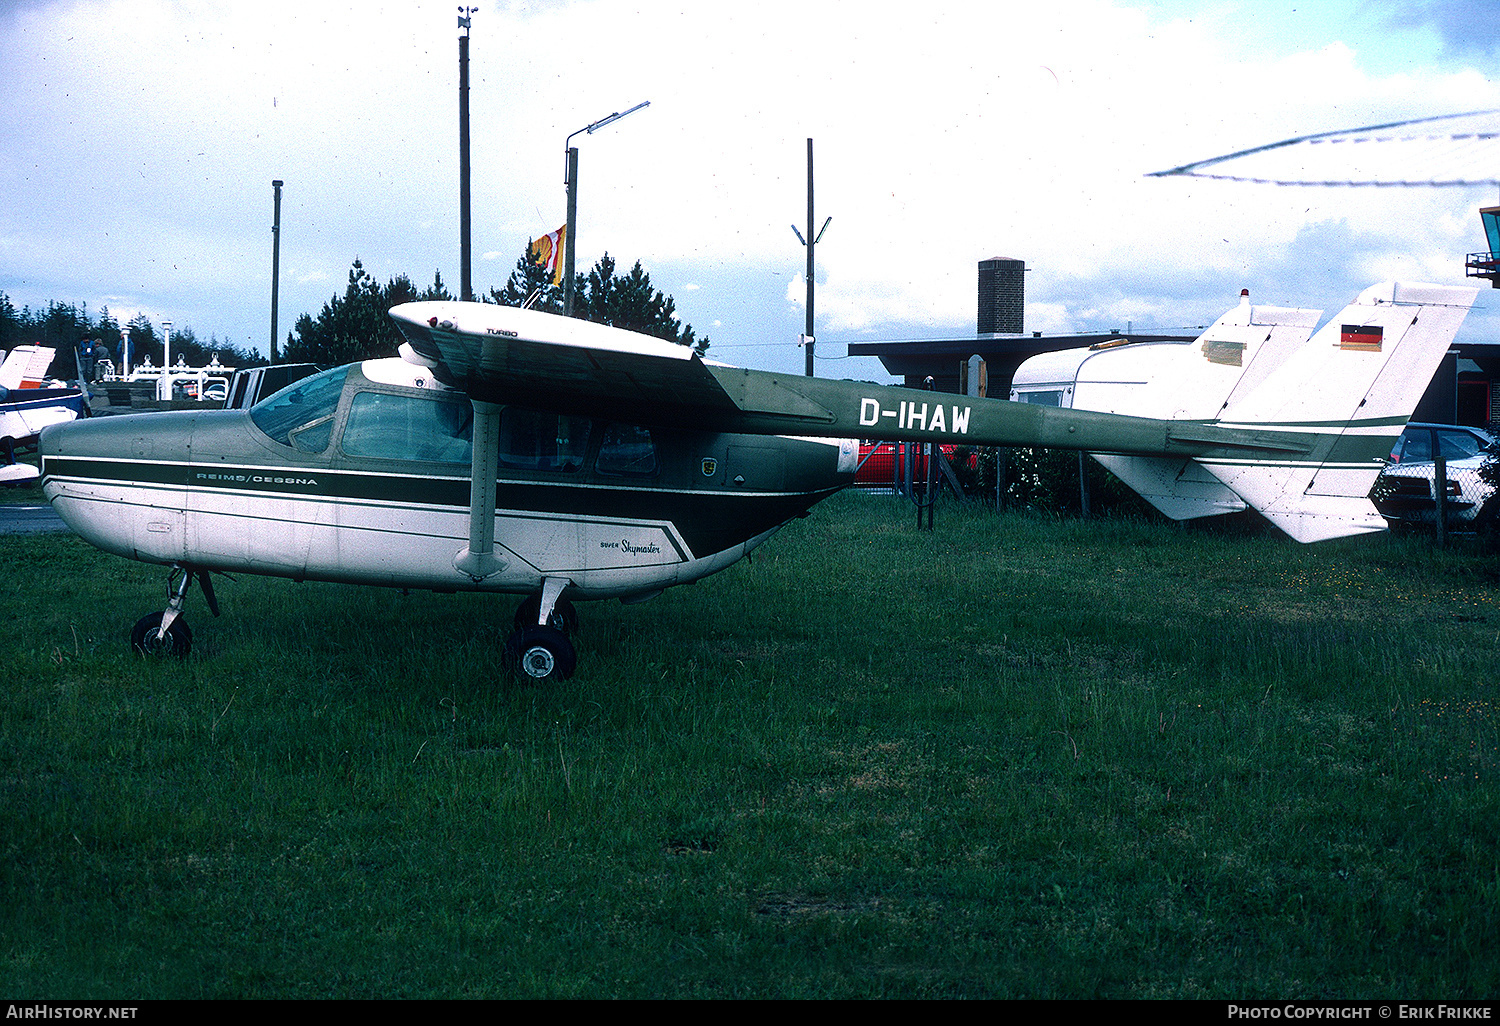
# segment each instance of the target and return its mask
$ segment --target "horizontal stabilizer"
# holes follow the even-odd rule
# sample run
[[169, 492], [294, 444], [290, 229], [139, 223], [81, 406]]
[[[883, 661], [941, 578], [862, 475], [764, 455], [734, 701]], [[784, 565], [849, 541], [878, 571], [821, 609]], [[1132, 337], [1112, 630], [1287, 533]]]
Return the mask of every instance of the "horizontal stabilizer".
[[1246, 508], [1245, 502], [1193, 460], [1099, 454], [1092, 457], [1166, 516], [1174, 520], [1185, 520], [1239, 512]]
[[1209, 421], [1218, 417], [1235, 394], [1241, 394], [1263, 381], [1310, 337], [1322, 311], [1250, 305], [1247, 296], [1190, 344], [1148, 343], [1094, 351], [1078, 369], [1073, 408], [1164, 419]]

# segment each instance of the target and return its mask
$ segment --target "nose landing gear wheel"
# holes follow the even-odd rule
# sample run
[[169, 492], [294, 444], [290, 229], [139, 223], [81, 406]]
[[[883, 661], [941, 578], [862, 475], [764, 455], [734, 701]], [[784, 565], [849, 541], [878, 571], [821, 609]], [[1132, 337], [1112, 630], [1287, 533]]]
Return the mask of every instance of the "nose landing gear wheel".
[[571, 677], [576, 667], [576, 651], [564, 632], [554, 627], [532, 624], [513, 632], [507, 639], [505, 647], [505, 662], [521, 680], [540, 683], [565, 680]]
[[137, 623], [131, 632], [131, 647], [136, 652], [147, 657], [186, 657], [191, 649], [192, 635], [187, 623], [180, 617], [176, 618], [165, 632], [160, 629], [165, 612], [156, 612], [143, 617]]

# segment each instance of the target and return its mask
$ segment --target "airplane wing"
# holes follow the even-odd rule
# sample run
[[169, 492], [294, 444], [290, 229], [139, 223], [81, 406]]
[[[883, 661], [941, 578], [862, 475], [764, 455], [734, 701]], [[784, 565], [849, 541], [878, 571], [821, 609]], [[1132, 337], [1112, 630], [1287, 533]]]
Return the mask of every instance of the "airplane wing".
[[670, 419], [696, 410], [733, 410], [733, 404], [691, 348], [575, 319], [494, 305], [453, 302], [426, 302], [396, 306], [390, 313], [413, 351], [446, 384], [464, 390], [475, 400], [505, 404], [577, 406], [618, 419], [637, 419], [643, 410], [656, 411]]
[[438, 379], [484, 403], [530, 405], [633, 422], [744, 433], [880, 439], [912, 439], [957, 444], [1057, 447], [1142, 455], [1307, 453], [1312, 446], [1304, 433], [1241, 427], [1229, 430], [1199, 421], [1170, 421], [958, 396], [894, 386], [804, 377], [730, 367], [704, 360], [689, 348], [644, 335], [559, 316], [487, 304], [426, 302], [398, 306], [389, 311], [411, 350], [409, 358], [430, 367]]

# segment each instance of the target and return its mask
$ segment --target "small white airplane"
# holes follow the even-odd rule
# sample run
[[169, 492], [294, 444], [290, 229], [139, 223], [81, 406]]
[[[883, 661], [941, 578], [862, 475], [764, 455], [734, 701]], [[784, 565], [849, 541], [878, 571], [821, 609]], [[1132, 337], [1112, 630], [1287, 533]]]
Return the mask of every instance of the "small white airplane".
[[170, 604], [136, 623], [131, 642], [141, 652], [186, 654], [192, 639], [181, 612], [194, 579], [217, 615], [210, 572], [223, 571], [439, 591], [473, 590], [524, 595], [504, 656], [524, 679], [563, 679], [576, 669], [574, 599], [640, 601], [727, 568], [808, 508], [853, 481], [860, 438], [1079, 449], [1124, 457], [1147, 469], [1148, 490], [1172, 492], [1188, 468], [1222, 487], [1209, 501], [1249, 503], [1300, 541], [1357, 534], [1385, 527], [1366, 494], [1478, 292], [1473, 288], [1388, 283], [1366, 290], [1338, 321], [1309, 339], [1306, 315], [1240, 307], [1168, 360], [1131, 346], [1133, 371], [1109, 382], [1121, 398], [1110, 411], [990, 399], [731, 368], [659, 339], [535, 311], [459, 302], [410, 303], [390, 311], [405, 339], [401, 357], [340, 367], [300, 380], [245, 411], [175, 412], [77, 422], [48, 428], [40, 440], [44, 492], [75, 533], [108, 552], [172, 567]]
[[47, 380], [46, 373], [55, 353], [53, 348], [27, 345], [15, 347], [0, 364], [0, 485], [18, 485], [36, 480], [39, 474], [37, 468], [15, 462], [15, 450], [35, 445], [42, 429], [52, 424], [65, 422], [90, 415], [85, 389]]

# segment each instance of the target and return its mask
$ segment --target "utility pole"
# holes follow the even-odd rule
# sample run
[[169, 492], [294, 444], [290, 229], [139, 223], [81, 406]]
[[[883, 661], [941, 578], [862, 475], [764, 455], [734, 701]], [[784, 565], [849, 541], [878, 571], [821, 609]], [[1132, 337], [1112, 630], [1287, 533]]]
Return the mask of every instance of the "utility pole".
[[464, 302], [473, 301], [471, 249], [470, 161], [469, 122], [469, 31], [472, 15], [478, 8], [459, 6], [458, 26], [461, 31], [459, 38], [459, 148], [461, 247], [460, 298]]
[[796, 226], [792, 225], [793, 232], [806, 249], [806, 304], [805, 331], [800, 342], [805, 348], [805, 376], [814, 377], [814, 347], [815, 343], [814, 322], [814, 248], [831, 221], [831, 215], [814, 236], [814, 196], [813, 139], [807, 138], [807, 235], [805, 239]]
[[270, 362], [274, 365], [278, 360], [278, 310], [279, 288], [279, 254], [282, 180], [273, 180], [274, 203], [273, 226], [273, 261], [271, 299]]

